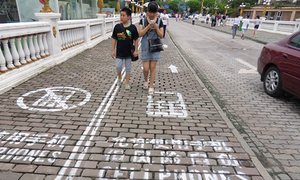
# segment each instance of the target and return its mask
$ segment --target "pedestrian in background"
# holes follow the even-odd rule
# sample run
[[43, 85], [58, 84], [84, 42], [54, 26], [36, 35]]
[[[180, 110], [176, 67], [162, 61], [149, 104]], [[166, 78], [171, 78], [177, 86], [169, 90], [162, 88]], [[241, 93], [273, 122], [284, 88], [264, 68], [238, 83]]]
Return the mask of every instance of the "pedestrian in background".
[[161, 14], [160, 18], [162, 19], [164, 31], [163, 38], [165, 38], [165, 34], [166, 34], [167, 27], [169, 24], [169, 17], [166, 10], [163, 10], [165, 11]]
[[138, 42], [139, 34], [137, 29], [136, 26], [130, 23], [132, 12], [130, 9], [125, 7], [121, 11], [120, 20], [120, 24], [117, 24], [114, 28], [112, 36], [112, 58], [115, 59], [117, 72], [118, 85], [121, 86], [121, 81], [122, 76], [121, 74], [123, 66], [125, 66], [126, 76], [125, 85], [125, 89], [128, 90], [130, 89], [129, 81], [130, 81], [131, 66], [132, 56], [137, 57], [138, 55]]
[[210, 19], [210, 14], [207, 14], [206, 17], [206, 24], [208, 24]]
[[226, 15], [223, 15], [222, 18], [222, 26], [226, 25]]
[[245, 40], [243, 39], [245, 39], [245, 34], [249, 28], [250, 22], [249, 16], [250, 17], [248, 14], [247, 18], [242, 20], [242, 34], [241, 39]]
[[234, 21], [232, 27], [232, 39], [236, 38], [235, 37], [240, 24], [240, 19], [238, 15], [234, 18]]
[[256, 33], [259, 28], [260, 24], [260, 16], [257, 16], [255, 22], [254, 30], [253, 35], [253, 37], [256, 37]]
[[216, 17], [217, 16], [213, 15], [211, 17], [211, 27], [215, 27], [216, 23]]
[[192, 20], [192, 25], [196, 25], [195, 24], [196, 17], [194, 13]]

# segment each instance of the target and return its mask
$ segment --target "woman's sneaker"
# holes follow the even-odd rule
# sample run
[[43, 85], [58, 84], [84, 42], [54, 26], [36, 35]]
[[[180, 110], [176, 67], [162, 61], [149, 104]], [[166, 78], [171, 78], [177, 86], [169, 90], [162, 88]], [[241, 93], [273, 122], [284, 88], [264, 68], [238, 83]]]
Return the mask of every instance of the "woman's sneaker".
[[154, 88], [149, 88], [149, 95], [153, 95], [154, 93]]

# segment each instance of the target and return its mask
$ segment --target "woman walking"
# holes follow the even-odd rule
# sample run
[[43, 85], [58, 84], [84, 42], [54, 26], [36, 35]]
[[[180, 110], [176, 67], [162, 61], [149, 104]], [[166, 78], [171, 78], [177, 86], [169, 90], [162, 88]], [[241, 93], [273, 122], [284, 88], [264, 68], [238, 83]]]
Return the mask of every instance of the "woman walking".
[[[155, 42], [157, 43], [158, 42], [155, 47], [162, 46], [162, 44], [159, 44], [161, 38], [163, 38], [163, 32], [164, 32], [162, 20], [157, 16], [158, 9], [158, 5], [154, 2], [150, 2], [148, 5], [146, 17], [141, 20], [140, 23], [140, 27], [139, 34], [141, 38], [142, 36], [141, 45], [141, 59], [143, 62], [144, 83], [143, 88], [145, 89], [149, 89], [149, 94], [153, 94], [154, 92], [154, 85], [156, 74], [156, 67], [157, 63], [160, 59], [160, 52], [162, 49], [158, 50], [160, 49], [153, 50], [152, 47], [151, 43]], [[150, 75], [150, 82], [148, 82], [149, 78]]]
[[253, 37], [256, 37], [256, 33], [259, 28], [260, 24], [260, 16], [257, 16], [255, 22], [255, 24], [253, 33]]

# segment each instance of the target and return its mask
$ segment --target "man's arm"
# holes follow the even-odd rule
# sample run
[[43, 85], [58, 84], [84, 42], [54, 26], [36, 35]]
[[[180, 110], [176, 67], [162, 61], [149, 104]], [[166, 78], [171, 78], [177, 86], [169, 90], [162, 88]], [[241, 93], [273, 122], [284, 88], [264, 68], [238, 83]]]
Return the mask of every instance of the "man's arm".
[[114, 39], [112, 39], [112, 58], [115, 59], [116, 57], [116, 49], [117, 41]]
[[137, 57], [139, 53], [138, 52], [139, 43], [139, 39], [135, 39], [137, 40], [134, 40], [135, 51], [134, 52], [134, 56]]

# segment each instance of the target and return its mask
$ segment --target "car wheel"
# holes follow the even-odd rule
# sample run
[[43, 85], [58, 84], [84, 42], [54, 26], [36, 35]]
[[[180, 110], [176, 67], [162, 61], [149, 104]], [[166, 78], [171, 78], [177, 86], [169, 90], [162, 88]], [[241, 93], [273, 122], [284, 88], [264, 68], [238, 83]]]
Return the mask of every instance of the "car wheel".
[[282, 85], [280, 73], [279, 69], [273, 66], [269, 68], [264, 75], [264, 89], [267, 94], [273, 97], [279, 97], [283, 95]]

